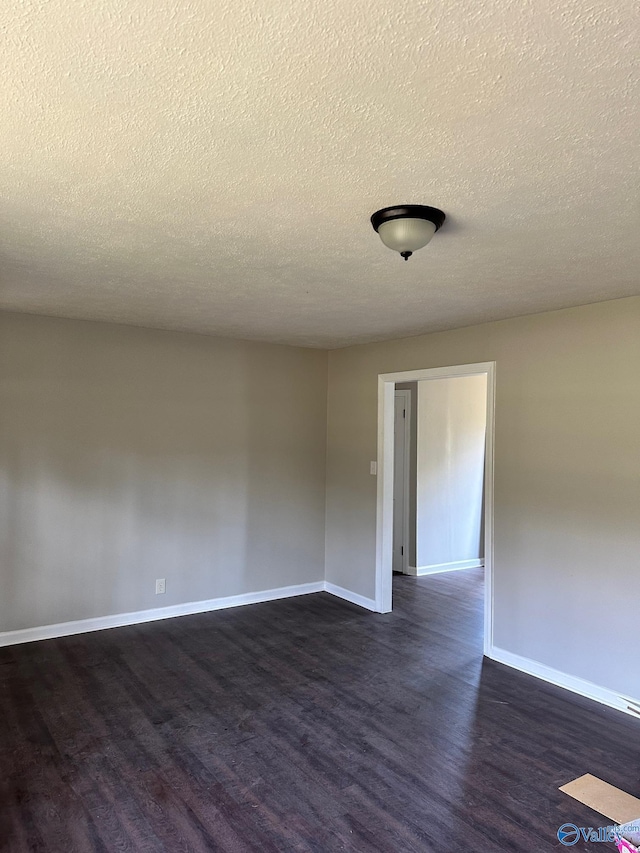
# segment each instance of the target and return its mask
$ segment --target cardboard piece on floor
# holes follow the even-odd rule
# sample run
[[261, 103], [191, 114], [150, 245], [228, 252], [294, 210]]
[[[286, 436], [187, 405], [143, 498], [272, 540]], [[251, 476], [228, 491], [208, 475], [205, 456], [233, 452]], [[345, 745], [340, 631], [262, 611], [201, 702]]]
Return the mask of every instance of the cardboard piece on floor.
[[590, 774], [586, 774], [559, 788], [560, 790], [603, 815], [617, 824], [625, 824], [640, 818], [640, 799], [632, 796]]

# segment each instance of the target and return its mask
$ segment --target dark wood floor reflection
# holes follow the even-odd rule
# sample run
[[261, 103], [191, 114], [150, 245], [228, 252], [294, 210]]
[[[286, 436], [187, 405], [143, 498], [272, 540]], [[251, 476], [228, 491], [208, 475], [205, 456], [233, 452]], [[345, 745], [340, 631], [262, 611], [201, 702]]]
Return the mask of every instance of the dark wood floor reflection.
[[[560, 823], [600, 826], [602, 819], [557, 791], [559, 785], [587, 771], [640, 794], [640, 722], [481, 658], [482, 572], [472, 570], [428, 578], [394, 578], [394, 613], [380, 617], [323, 594], [0, 650], [0, 849], [9, 853], [115, 851], [359, 851], [478, 852], [563, 850], [555, 835]], [[572, 850], [593, 850], [593, 846], [577, 844]]]

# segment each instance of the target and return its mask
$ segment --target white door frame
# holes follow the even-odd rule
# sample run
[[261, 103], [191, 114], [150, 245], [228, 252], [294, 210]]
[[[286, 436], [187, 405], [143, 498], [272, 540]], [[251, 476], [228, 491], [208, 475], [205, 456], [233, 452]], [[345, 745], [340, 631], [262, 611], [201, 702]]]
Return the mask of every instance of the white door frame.
[[495, 362], [480, 363], [383, 374], [378, 375], [378, 423], [376, 553], [375, 595], [376, 611], [382, 613], [390, 612], [392, 608], [393, 518], [394, 417], [395, 411], [395, 383], [400, 382], [409, 382], [485, 374], [487, 378], [487, 401], [485, 455], [484, 540], [485, 584], [484, 627], [484, 650], [487, 655], [493, 644], [493, 552], [494, 504], [494, 419], [495, 397]]
[[412, 396], [410, 391], [406, 389], [394, 390], [394, 406], [396, 396], [401, 396], [404, 400], [404, 407], [405, 411], [404, 426], [405, 449], [404, 458], [404, 501], [403, 524], [403, 544], [404, 550], [402, 564], [402, 572], [408, 574], [409, 558], [409, 530], [410, 526], [409, 522], [410, 514], [410, 486], [411, 468], [410, 464], [411, 450], [411, 400]]

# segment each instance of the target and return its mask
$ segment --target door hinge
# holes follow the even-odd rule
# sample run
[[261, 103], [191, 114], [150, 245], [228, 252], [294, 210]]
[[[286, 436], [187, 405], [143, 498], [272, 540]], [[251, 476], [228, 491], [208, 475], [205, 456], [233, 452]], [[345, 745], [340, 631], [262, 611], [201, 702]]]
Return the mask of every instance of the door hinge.
[[406, 418], [406, 409], [403, 409], [403, 418]]
[[401, 546], [401, 555], [404, 555], [404, 548], [405, 547]]

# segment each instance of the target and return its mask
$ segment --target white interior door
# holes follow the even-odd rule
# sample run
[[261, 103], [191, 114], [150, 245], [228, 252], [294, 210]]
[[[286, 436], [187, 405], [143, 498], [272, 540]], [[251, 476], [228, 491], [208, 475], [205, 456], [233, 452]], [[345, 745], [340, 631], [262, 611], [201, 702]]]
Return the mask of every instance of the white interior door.
[[409, 390], [395, 390], [394, 451], [394, 491], [393, 534], [393, 571], [400, 572], [405, 572], [408, 565], [408, 557], [409, 469], [410, 447], [410, 409], [411, 395]]

